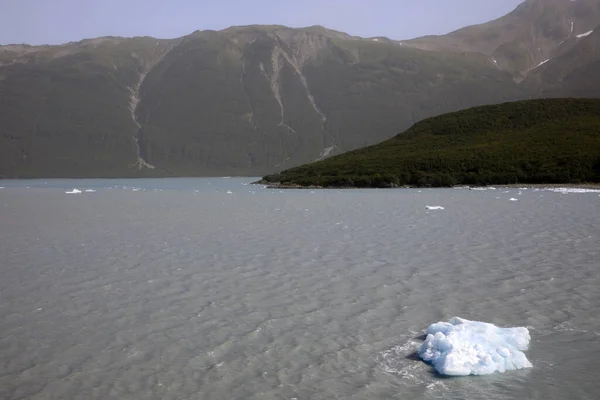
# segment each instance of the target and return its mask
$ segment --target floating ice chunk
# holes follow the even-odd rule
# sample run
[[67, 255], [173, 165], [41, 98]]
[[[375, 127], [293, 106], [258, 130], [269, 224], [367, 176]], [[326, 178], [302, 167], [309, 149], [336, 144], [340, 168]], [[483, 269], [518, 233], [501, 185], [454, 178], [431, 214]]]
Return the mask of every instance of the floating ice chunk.
[[524, 327], [501, 328], [489, 323], [472, 321], [455, 317], [446, 322], [440, 322], [432, 324], [427, 328], [427, 337], [421, 345], [418, 353], [421, 358], [432, 365], [441, 375], [481, 375], [533, 367], [522, 351], [527, 350], [531, 339], [528, 329]]
[[440, 206], [432, 206], [426, 205], [426, 209], [429, 210], [444, 210], [444, 207]]
[[0, 189], [4, 189], [4, 187], [0, 187]]
[[517, 201], [519, 200], [515, 198], [511, 198], [508, 200], [513, 201]]
[[97, 191], [93, 189], [92, 189], [86, 189], [85, 192], [88, 193], [93, 193]]
[[81, 190], [79, 190], [75, 188], [73, 189], [71, 190], [73, 191], [68, 191], [64, 193], [68, 194], [78, 194], [82, 193]]
[[228, 195], [233, 193], [233, 192], [229, 190], [225, 193], [227, 194], [228, 194]]

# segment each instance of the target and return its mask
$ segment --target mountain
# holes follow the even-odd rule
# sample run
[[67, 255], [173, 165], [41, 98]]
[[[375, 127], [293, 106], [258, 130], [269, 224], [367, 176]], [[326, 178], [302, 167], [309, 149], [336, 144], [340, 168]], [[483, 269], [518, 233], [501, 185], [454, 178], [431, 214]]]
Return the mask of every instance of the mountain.
[[600, 28], [579, 35], [577, 46], [572, 46], [569, 50], [550, 60], [530, 73], [525, 83], [537, 88], [544, 97], [568, 96], [573, 97], [600, 97], [600, 52]]
[[550, 183], [600, 182], [600, 99], [542, 99], [479, 107], [428, 119], [417, 123], [407, 131], [377, 145], [360, 149], [307, 165], [296, 167], [264, 178], [262, 183], [276, 183], [284, 186], [365, 187], [389, 187], [401, 185], [428, 186], [446, 186], [470, 184]]
[[[592, 28], [600, 0], [529, 0], [503, 19], [440, 36], [399, 42], [385, 38], [360, 38], [319, 26], [297, 29], [280, 26], [255, 26], [233, 27], [220, 31], [198, 31], [179, 39], [165, 40], [146, 37], [129, 38], [107, 37], [55, 46], [0, 45], [0, 177], [85, 177], [262, 175], [383, 141], [424, 118], [479, 105], [540, 97], [567, 96], [596, 96], [600, 91], [597, 63], [600, 58], [594, 51], [598, 32]], [[528, 50], [537, 41], [545, 54], [529, 56], [518, 45], [525, 42]], [[541, 59], [551, 53], [553, 58], [540, 66]], [[548, 33], [552, 26], [559, 34]], [[525, 34], [531, 30], [534, 40]]]
[[578, 45], [580, 40], [600, 25], [600, 0], [527, 0], [510, 13], [496, 20], [484, 24], [466, 27], [446, 35], [436, 36], [429, 36], [401, 42], [405, 46], [437, 51], [461, 51], [478, 52], [489, 56], [494, 64], [501, 68], [522, 76], [550, 60], [567, 52]]

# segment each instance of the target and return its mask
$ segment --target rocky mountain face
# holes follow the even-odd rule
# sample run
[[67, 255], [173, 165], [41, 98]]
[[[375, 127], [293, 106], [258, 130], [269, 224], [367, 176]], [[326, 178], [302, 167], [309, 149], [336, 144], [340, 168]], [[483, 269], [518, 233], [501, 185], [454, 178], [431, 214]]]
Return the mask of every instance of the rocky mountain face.
[[533, 70], [568, 52], [600, 25], [600, 0], [527, 0], [510, 13], [496, 20], [484, 24], [466, 27], [443, 36], [429, 36], [401, 42], [403, 45], [435, 51], [461, 51], [478, 52], [489, 56], [492, 63], [503, 69], [511, 71], [517, 76], [525, 76]]
[[[233, 27], [222, 31], [198, 31], [180, 39], [162, 40], [151, 38], [100, 38], [57, 46], [0, 45], [0, 177], [25, 177], [261, 175], [382, 141], [427, 117], [473, 106], [543, 96], [590, 96], [599, 93], [597, 39], [593, 18], [598, 22], [600, 0], [531, 0], [502, 19], [445, 35], [400, 42], [382, 38], [359, 38], [318, 26], [301, 29], [272, 26]], [[529, 53], [530, 41], [523, 42], [529, 31], [543, 51]]]

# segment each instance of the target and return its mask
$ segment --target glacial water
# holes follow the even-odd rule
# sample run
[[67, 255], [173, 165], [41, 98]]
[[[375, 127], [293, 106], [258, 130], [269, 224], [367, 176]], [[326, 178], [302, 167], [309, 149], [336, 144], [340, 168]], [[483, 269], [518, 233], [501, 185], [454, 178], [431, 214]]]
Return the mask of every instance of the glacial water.
[[[573, 193], [528, 189], [469, 190], [465, 189], [321, 190], [277, 190], [249, 184], [252, 179], [197, 179], [0, 181], [0, 399], [295, 399], [597, 399], [600, 392], [600, 193]], [[481, 376], [443, 377], [416, 355], [428, 325], [456, 316], [506, 327], [527, 327], [532, 338], [525, 355], [534, 367]]]

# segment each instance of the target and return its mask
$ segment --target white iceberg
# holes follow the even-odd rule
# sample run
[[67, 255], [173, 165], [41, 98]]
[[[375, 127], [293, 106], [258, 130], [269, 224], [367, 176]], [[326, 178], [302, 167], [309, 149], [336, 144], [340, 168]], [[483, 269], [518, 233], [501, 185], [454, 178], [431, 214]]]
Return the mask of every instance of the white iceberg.
[[73, 191], [68, 191], [64, 193], [68, 194], [78, 194], [82, 193], [81, 190], [79, 190], [75, 188], [73, 189], [71, 190]]
[[517, 201], [519, 200], [515, 198], [511, 198], [508, 200], [513, 201]]
[[426, 205], [426, 209], [429, 210], [444, 210], [444, 207], [440, 206], [432, 206]]
[[86, 189], [85, 192], [88, 193], [93, 193], [97, 191], [93, 189], [92, 189]]
[[[233, 193], [233, 192], [229, 190], [225, 193], [229, 195]], [[224, 177], [223, 179], [225, 179]]]
[[420, 347], [419, 356], [425, 361], [433, 365], [437, 372], [443, 375], [461, 376], [468, 375], [482, 375], [533, 367], [523, 352], [527, 350], [531, 339], [528, 329], [524, 327], [501, 328], [489, 323], [473, 321], [455, 317], [446, 322], [440, 322], [432, 324], [427, 328], [427, 337]]

